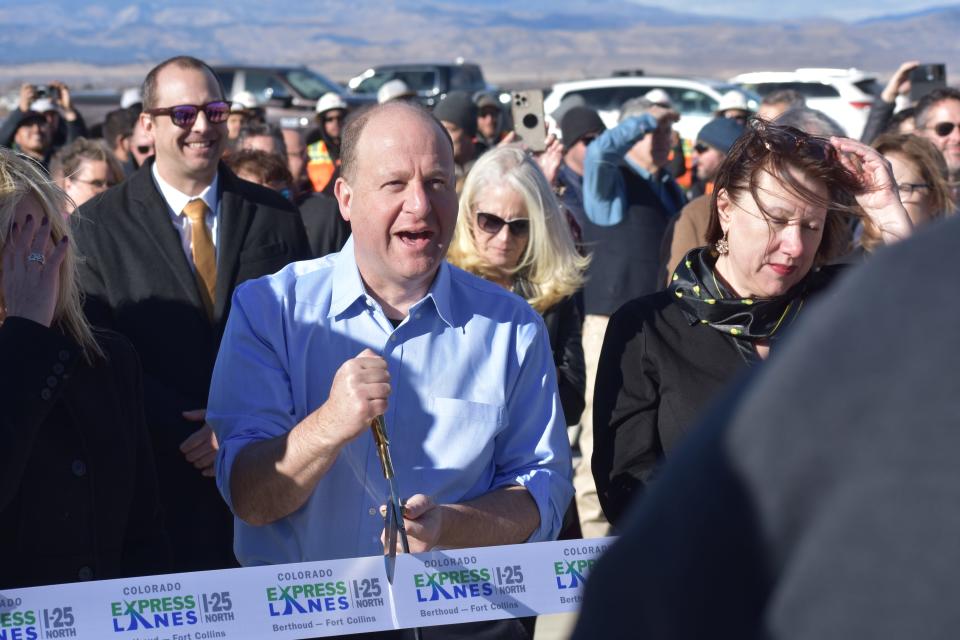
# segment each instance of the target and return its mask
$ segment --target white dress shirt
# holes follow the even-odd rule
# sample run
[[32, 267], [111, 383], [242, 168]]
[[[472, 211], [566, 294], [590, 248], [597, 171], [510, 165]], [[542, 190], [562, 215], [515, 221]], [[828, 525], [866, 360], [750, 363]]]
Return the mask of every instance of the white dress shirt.
[[159, 174], [155, 161], [152, 166], [152, 175], [156, 185], [168, 207], [168, 212], [171, 217], [171, 221], [181, 240], [182, 247], [189, 263], [193, 266], [191, 244], [192, 238], [191, 223], [189, 219], [183, 212], [184, 207], [192, 200], [200, 198], [208, 205], [208, 211], [205, 220], [207, 226], [210, 231], [216, 254], [219, 259], [219, 244], [218, 240], [219, 220], [219, 201], [218, 188], [219, 174], [215, 175], [213, 181], [197, 196], [192, 196], [185, 194], [169, 184]]

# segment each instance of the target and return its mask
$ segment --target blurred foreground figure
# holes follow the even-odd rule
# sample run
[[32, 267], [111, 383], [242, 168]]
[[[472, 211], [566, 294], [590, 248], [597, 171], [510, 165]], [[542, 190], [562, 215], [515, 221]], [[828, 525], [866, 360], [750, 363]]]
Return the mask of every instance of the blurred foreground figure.
[[62, 216], [67, 196], [51, 182], [37, 163], [0, 148], [0, 398], [0, 521], [7, 525], [0, 528], [0, 588], [18, 587], [159, 573], [169, 570], [167, 545], [162, 533], [155, 469], [144, 418], [140, 365], [131, 343], [116, 333], [92, 329], [83, 315], [75, 271], [77, 259]]
[[[626, 519], [622, 538], [592, 572], [575, 638], [818, 638], [952, 638], [960, 626], [960, 612], [954, 597], [960, 590], [960, 511], [960, 478], [955, 371], [960, 342], [955, 320], [960, 307], [957, 284], [921, 275], [940, 272], [944, 255], [951, 255], [960, 241], [960, 219], [932, 223], [914, 238], [883, 251], [834, 289], [830, 302], [813, 308], [769, 366], [719, 405], [670, 462], [639, 507]], [[912, 330], [905, 331], [904, 309], [910, 310]]]

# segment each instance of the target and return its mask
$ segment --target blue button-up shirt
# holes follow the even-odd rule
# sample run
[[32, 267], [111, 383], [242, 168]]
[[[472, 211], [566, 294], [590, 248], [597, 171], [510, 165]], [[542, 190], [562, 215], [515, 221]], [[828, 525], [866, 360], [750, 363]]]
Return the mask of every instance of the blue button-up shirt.
[[584, 171], [582, 187], [584, 211], [590, 222], [602, 226], [612, 226], [620, 222], [631, 203], [626, 202], [626, 186], [620, 168], [623, 163], [648, 182], [660, 199], [665, 211], [670, 215], [678, 213], [685, 203], [685, 195], [670, 174], [661, 169], [656, 176], [625, 155], [643, 137], [657, 128], [658, 122], [651, 114], [645, 114], [629, 117], [615, 127], [605, 131], [588, 145], [584, 160]]
[[[440, 503], [461, 503], [506, 486], [524, 485], [536, 502], [541, 522], [530, 541], [555, 539], [572, 493], [570, 452], [557, 390], [553, 360], [543, 320], [525, 301], [500, 287], [443, 263], [428, 294], [409, 309], [409, 315], [395, 330], [377, 302], [366, 293], [354, 258], [352, 238], [340, 253], [290, 265], [273, 275], [238, 286], [214, 373], [206, 417], [221, 442], [215, 470], [218, 486], [227, 503], [232, 506], [229, 481], [236, 456], [246, 444], [283, 435], [326, 401], [337, 368], [369, 346], [388, 361], [392, 390], [385, 419], [401, 498], [422, 492]], [[270, 525], [254, 528], [235, 518], [235, 552], [243, 566], [374, 555], [384, 552], [379, 538], [384, 523], [378, 507], [386, 501], [387, 487], [369, 430], [345, 446], [303, 507]]]

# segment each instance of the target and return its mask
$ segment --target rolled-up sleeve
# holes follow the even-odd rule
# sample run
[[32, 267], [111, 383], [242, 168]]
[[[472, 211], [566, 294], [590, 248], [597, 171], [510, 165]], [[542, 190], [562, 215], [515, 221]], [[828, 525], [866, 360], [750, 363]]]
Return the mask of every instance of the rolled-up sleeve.
[[563, 516], [573, 495], [571, 454], [558, 392], [553, 358], [545, 327], [538, 316], [536, 322], [522, 325], [518, 337], [519, 370], [507, 399], [507, 425], [496, 439], [496, 472], [493, 488], [519, 484], [526, 488], [536, 503], [540, 516], [540, 524], [527, 541], [533, 542], [556, 539], [560, 532]]
[[284, 336], [283, 302], [263, 279], [246, 283], [237, 288], [213, 374], [206, 418], [216, 434], [220, 445], [215, 465], [217, 486], [228, 505], [233, 509], [230, 482], [234, 462], [242, 449], [250, 443], [271, 439], [285, 434], [296, 424]]

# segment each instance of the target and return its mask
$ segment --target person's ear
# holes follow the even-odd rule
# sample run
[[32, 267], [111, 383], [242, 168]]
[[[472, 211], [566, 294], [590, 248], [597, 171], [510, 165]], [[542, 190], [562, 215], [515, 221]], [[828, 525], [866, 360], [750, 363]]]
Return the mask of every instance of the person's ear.
[[341, 216], [345, 221], [350, 222], [352, 213], [351, 209], [352, 203], [352, 189], [343, 177], [338, 177], [334, 186], [334, 194], [338, 202]]
[[731, 221], [733, 207], [735, 206], [726, 189], [720, 189], [717, 193], [717, 208], [719, 221], [724, 234], [728, 231]]
[[146, 113], [142, 112], [139, 116], [141, 126], [143, 127], [144, 131], [153, 136], [153, 129], [154, 123], [151, 115]]

